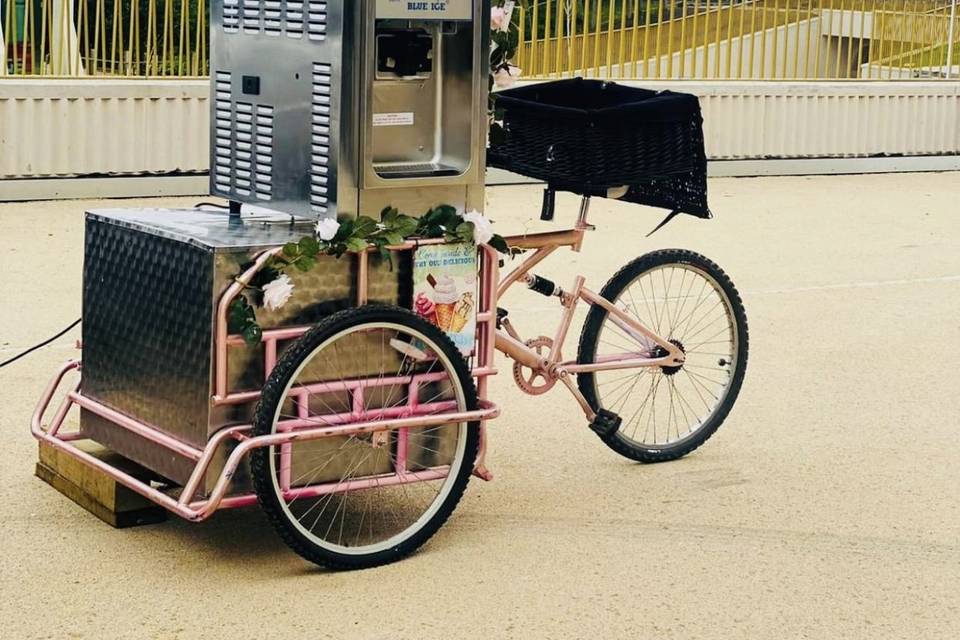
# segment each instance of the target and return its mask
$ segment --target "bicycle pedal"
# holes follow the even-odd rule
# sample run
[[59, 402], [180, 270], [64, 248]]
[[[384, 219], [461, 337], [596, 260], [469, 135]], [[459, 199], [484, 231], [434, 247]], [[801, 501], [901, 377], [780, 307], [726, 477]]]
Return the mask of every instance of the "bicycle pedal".
[[504, 308], [498, 307], [496, 311], [496, 329], [503, 329], [503, 323], [509, 315], [509, 311]]
[[605, 409], [602, 409], [597, 412], [595, 419], [589, 425], [590, 429], [603, 439], [611, 436], [617, 432], [622, 423], [622, 418], [617, 414]]

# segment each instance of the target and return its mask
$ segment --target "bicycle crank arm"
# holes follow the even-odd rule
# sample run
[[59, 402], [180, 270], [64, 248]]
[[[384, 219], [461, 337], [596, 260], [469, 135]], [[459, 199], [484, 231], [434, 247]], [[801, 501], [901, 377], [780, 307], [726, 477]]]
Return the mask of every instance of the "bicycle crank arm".
[[562, 382], [577, 401], [588, 421], [592, 423], [596, 420], [597, 415], [577, 386], [573, 381], [567, 372], [563, 371], [558, 375], [558, 379]]

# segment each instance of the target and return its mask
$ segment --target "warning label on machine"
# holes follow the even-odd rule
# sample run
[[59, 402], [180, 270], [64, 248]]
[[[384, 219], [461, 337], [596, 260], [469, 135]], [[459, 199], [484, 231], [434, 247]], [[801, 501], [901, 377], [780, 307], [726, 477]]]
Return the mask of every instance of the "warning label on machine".
[[377, 113], [373, 115], [373, 127], [390, 126], [409, 126], [414, 125], [414, 112], [391, 112], [389, 113]]

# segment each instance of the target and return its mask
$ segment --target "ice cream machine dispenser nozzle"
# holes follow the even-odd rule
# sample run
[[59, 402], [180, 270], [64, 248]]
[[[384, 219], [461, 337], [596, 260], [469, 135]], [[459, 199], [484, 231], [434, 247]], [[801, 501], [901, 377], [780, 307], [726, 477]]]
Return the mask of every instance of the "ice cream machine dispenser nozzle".
[[255, 204], [297, 216], [317, 218], [354, 214], [374, 215], [389, 204], [415, 216], [438, 203], [482, 210], [485, 165], [486, 117], [489, 63], [489, 2], [482, 0], [225, 0], [211, 5], [211, 192], [235, 202]]

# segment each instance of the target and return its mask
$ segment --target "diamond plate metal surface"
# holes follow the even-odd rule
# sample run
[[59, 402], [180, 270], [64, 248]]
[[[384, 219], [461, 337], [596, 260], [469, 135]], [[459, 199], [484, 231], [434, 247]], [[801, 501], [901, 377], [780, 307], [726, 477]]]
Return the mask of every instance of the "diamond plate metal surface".
[[211, 334], [211, 302], [213, 295], [213, 253], [177, 241], [90, 219], [86, 223], [83, 299], [84, 394], [122, 412], [158, 427], [190, 444], [201, 445], [206, 441], [207, 411], [209, 405]]
[[[259, 218], [237, 225], [222, 214], [198, 211], [112, 211], [89, 212], [86, 225], [83, 307], [83, 394], [200, 449], [212, 435], [227, 425], [250, 423], [254, 404], [212, 408], [213, 340], [216, 304], [244, 263], [260, 250], [282, 244], [310, 232], [310, 225], [274, 223]], [[358, 268], [356, 258], [323, 257], [309, 274], [290, 270], [296, 293], [280, 311], [258, 310], [258, 320], [264, 329], [315, 324], [332, 313], [356, 305]], [[91, 438], [175, 481], [186, 482], [194, 463], [87, 412], [82, 412], [82, 427]], [[369, 300], [409, 307], [412, 296], [412, 255], [395, 253], [392, 268], [378, 258], [371, 258], [369, 274]], [[229, 348], [229, 391], [259, 390], [264, 384], [263, 347], [242, 345]], [[245, 485], [246, 469], [241, 469], [235, 484]], [[210, 472], [216, 473], [223, 460], [219, 455]]]

